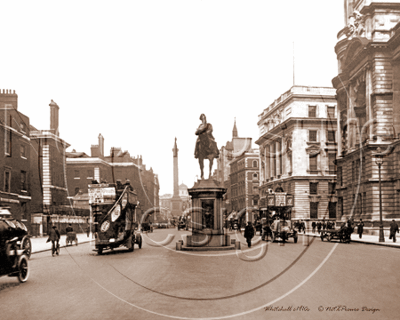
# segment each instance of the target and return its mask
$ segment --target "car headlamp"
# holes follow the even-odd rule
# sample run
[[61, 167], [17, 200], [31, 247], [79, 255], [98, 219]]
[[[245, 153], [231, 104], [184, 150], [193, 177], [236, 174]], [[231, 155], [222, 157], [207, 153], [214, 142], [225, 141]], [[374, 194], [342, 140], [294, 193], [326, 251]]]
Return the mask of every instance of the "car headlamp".
[[109, 229], [110, 225], [110, 222], [107, 220], [103, 222], [100, 229], [102, 231], [100, 232], [105, 232]]

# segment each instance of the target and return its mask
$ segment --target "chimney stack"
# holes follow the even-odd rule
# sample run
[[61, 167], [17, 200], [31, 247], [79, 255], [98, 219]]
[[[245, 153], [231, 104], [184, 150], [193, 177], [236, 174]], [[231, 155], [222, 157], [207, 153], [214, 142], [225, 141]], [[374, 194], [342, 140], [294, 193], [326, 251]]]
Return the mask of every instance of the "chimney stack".
[[58, 136], [59, 136], [59, 107], [52, 99], [50, 105], [49, 103], [50, 109], [50, 131], [54, 134]]

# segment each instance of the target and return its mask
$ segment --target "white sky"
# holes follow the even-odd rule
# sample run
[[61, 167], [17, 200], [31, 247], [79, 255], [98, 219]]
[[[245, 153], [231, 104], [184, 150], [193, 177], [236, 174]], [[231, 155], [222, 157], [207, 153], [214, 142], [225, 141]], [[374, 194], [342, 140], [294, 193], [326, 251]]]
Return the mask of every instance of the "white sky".
[[97, 144], [99, 132], [104, 136], [106, 156], [112, 146], [129, 151], [132, 156], [142, 155], [144, 163], [159, 175], [160, 195], [173, 192], [172, 147], [177, 136], [179, 152], [179, 182], [192, 187], [199, 170], [198, 161], [194, 159], [195, 131], [200, 123], [199, 116], [203, 112], [214, 128], [214, 136], [220, 149], [231, 137], [235, 116], [240, 137], [258, 138], [258, 114], [293, 85], [292, 66], [293, 40], [295, 44], [296, 85], [332, 86], [331, 81], [337, 74], [337, 62], [334, 50], [337, 34], [344, 26], [343, 1], [315, 0], [259, 1], [255, 0], [229, 1], [210, 0], [158, 1], [83, 1], [2, 1], [0, 8], [0, 89], [15, 89], [19, 99], [19, 111], [30, 117], [31, 124], [39, 129], [49, 129], [50, 110], [49, 103], [52, 98], [60, 107], [60, 137], [71, 144], [70, 148], [90, 154], [90, 145]]

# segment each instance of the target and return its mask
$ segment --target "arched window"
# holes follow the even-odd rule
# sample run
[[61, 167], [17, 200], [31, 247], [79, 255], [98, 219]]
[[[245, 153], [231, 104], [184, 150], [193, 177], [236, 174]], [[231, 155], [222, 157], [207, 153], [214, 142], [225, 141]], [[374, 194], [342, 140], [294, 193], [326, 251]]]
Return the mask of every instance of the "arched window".
[[253, 162], [253, 167], [258, 167], [258, 162], [259, 161], [255, 160]]

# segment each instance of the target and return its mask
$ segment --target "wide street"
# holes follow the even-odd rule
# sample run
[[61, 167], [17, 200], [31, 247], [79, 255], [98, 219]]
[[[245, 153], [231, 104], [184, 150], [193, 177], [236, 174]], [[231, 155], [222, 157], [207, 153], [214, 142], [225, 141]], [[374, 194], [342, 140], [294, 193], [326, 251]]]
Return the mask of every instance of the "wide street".
[[399, 319], [400, 308], [398, 304], [400, 289], [398, 270], [400, 263], [400, 253], [399, 249], [356, 243], [345, 244], [334, 242], [323, 242], [318, 238], [311, 238], [310, 246], [304, 246], [302, 236], [296, 245], [292, 239], [283, 246], [278, 243], [266, 243], [264, 256], [259, 246], [249, 252], [242, 237], [242, 252], [251, 257], [259, 256], [252, 261], [235, 251], [188, 252], [175, 250], [176, 239], [190, 232], [173, 229], [157, 229], [148, 237], [160, 242], [170, 234], [175, 235], [175, 239], [166, 247], [157, 247], [144, 243], [140, 250], [136, 245], [134, 252], [129, 252], [124, 248], [106, 252], [101, 257], [92, 251], [94, 246], [88, 243], [61, 249], [60, 256], [52, 257], [50, 251], [33, 254], [30, 260], [30, 277], [26, 283], [20, 285], [16, 278], [0, 277], [0, 302], [1, 319], [184, 319], [206, 318], [259, 319]]

